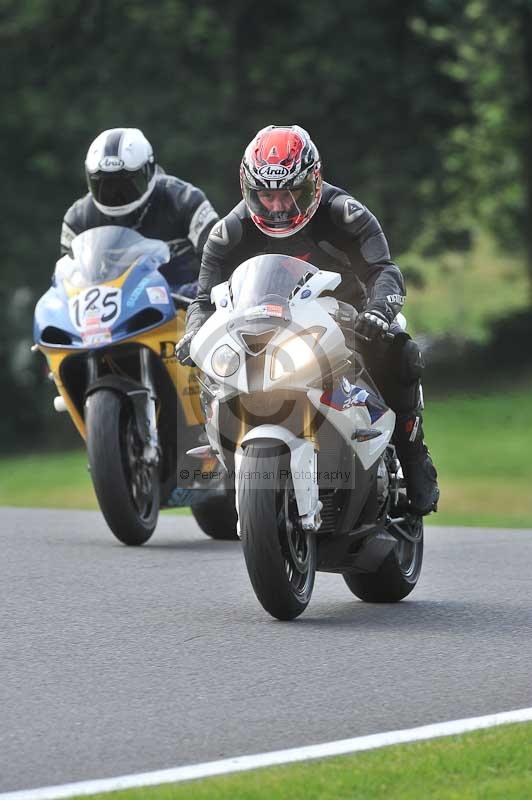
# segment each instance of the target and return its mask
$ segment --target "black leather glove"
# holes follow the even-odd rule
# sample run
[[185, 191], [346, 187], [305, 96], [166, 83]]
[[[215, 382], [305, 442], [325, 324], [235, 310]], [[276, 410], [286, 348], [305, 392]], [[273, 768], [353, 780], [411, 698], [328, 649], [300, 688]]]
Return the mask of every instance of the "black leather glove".
[[196, 331], [188, 331], [175, 346], [175, 355], [179, 362], [184, 366], [195, 366], [195, 365], [190, 356], [190, 345]]
[[376, 301], [367, 307], [365, 311], [359, 314], [356, 320], [355, 327], [355, 332], [370, 342], [388, 333], [392, 321], [394, 317], [393, 312], [385, 302]]

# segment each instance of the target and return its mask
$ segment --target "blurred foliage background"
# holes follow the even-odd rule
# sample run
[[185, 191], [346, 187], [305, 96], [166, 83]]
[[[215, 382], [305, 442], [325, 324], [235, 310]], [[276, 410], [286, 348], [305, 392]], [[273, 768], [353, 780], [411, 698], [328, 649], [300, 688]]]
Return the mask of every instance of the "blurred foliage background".
[[531, 358], [528, 345], [532, 331], [532, 0], [344, 0], [329, 4], [313, 0], [271, 1], [258, 7], [243, 0], [151, 0], [0, 0], [0, 78], [3, 102], [1, 236], [3, 251], [0, 284], [0, 367], [5, 389], [0, 398], [0, 446], [4, 452], [54, 443], [58, 448], [77, 440], [65, 417], [54, 421], [44, 361], [30, 353], [33, 304], [46, 289], [58, 254], [60, 225], [65, 209], [85, 191], [83, 163], [87, 147], [100, 130], [117, 126], [139, 126], [152, 142], [163, 169], [203, 187], [222, 215], [239, 200], [238, 165], [244, 147], [260, 126], [299, 123], [309, 129], [321, 152], [327, 181], [346, 187], [377, 214], [409, 284], [408, 314], [414, 331], [434, 355], [429, 382], [442, 375], [459, 380], [455, 356], [459, 352], [463, 379], [509, 367], [520, 370]]

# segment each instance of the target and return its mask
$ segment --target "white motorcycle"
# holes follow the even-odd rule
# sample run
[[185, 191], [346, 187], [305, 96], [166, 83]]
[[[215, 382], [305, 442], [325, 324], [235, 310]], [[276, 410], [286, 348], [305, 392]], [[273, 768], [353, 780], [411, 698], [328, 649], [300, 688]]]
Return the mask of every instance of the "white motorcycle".
[[320, 270], [301, 260], [282, 255], [255, 256], [238, 267], [229, 280], [211, 291], [216, 310], [192, 340], [191, 357], [200, 368], [201, 394], [209, 445], [194, 452], [201, 457], [212, 452], [234, 479], [239, 530], [250, 580], [261, 604], [274, 617], [291, 620], [303, 612], [310, 601], [316, 570], [341, 573], [351, 591], [362, 600], [373, 602], [398, 602], [412, 591], [420, 575], [423, 550], [423, 519], [407, 513], [407, 500], [401, 468], [391, 441], [395, 420], [365, 368], [354, 337], [355, 309], [321, 293], [333, 291], [341, 281], [339, 273]]

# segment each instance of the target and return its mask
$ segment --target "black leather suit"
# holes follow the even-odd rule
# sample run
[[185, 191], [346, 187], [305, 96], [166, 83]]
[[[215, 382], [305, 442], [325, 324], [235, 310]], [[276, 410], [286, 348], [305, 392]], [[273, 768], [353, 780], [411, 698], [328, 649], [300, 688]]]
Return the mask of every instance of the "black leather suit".
[[[405, 288], [402, 274], [391, 258], [388, 245], [379, 222], [369, 210], [343, 190], [325, 183], [318, 209], [305, 227], [291, 236], [283, 238], [270, 237], [261, 232], [253, 222], [243, 201], [213, 227], [203, 251], [197, 299], [189, 306], [187, 332], [196, 332], [215, 309], [210, 302], [211, 288], [227, 280], [238, 265], [253, 256], [270, 253], [279, 253], [307, 260], [315, 266], [341, 273], [342, 282], [333, 294], [337, 299], [352, 304], [359, 310], [366, 308], [380, 311], [391, 323], [404, 304]], [[394, 441], [406, 477], [408, 497], [416, 513], [425, 514], [436, 507], [439, 495], [436, 472], [423, 439], [420, 381], [424, 366], [419, 348], [398, 326], [394, 326], [395, 339], [390, 346], [377, 339], [363, 347], [365, 361], [387, 404], [396, 414]]]
[[104, 225], [121, 225], [138, 231], [141, 235], [165, 241], [169, 246], [172, 258], [169, 263], [159, 269], [173, 287], [197, 280], [201, 254], [211, 228], [218, 219], [218, 215], [202, 191], [191, 184], [165, 173], [158, 167], [157, 180], [153, 191], [145, 204], [127, 216], [106, 216], [96, 206], [90, 193], [75, 202], [65, 214], [61, 232], [61, 255], [68, 253], [73, 237], [87, 230]]
[[[187, 331], [196, 331], [214, 311], [209, 298], [212, 287], [228, 279], [238, 265], [252, 256], [269, 253], [280, 253], [306, 260], [318, 267], [339, 272], [342, 276], [342, 282], [333, 294], [337, 299], [352, 304], [359, 310], [376, 302], [386, 305], [391, 319], [402, 308], [405, 298], [405, 288], [403, 276], [391, 257], [387, 241], [376, 217], [364, 206], [340, 188], [324, 183], [319, 207], [307, 225], [294, 235], [283, 238], [270, 237], [260, 231], [253, 222], [243, 201], [213, 227], [204, 248], [199, 278], [198, 296], [189, 309]], [[387, 402], [394, 411], [403, 413], [412, 411], [418, 405], [417, 377], [408, 375], [410, 362], [413, 357], [412, 342], [407, 335], [400, 335], [392, 347], [366, 347], [366, 360]], [[415, 354], [419, 359], [419, 351], [415, 347]], [[408, 341], [407, 354], [403, 352]]]

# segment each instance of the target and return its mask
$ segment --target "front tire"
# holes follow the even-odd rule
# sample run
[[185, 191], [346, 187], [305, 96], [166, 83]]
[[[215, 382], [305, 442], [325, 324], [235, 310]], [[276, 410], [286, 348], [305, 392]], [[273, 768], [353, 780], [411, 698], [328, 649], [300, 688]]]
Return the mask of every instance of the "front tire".
[[157, 524], [160, 500], [160, 489], [157, 468], [143, 463], [142, 458], [143, 445], [137, 430], [133, 409], [127, 397], [107, 389], [100, 389], [88, 397], [85, 416], [87, 439], [87, 448], [91, 475], [97, 499], [108, 526], [116, 537], [123, 543], [130, 546], [141, 546], [150, 538]]
[[316, 534], [301, 529], [291, 476], [282, 480], [282, 475], [289, 475], [290, 456], [281, 446], [265, 443], [248, 445], [242, 458], [240, 471], [244, 475], [260, 475], [257, 480], [240, 480], [238, 490], [238, 503], [242, 544], [248, 573], [257, 598], [267, 612], [281, 621], [294, 619], [304, 611], [310, 600], [314, 584], [316, 565]]
[[[363, 601], [378, 603], [393, 603], [398, 602], [408, 595], [416, 586], [421, 571], [423, 555], [423, 521], [421, 517], [411, 516], [406, 524], [401, 525], [415, 541], [410, 541], [397, 532], [397, 544], [375, 573], [347, 573], [343, 575], [345, 582], [353, 594]], [[390, 534], [395, 532], [393, 524], [389, 529]]]

